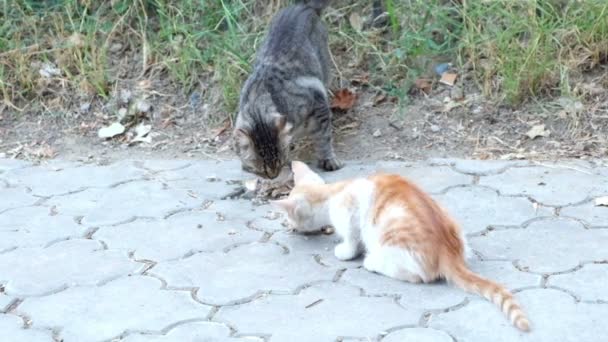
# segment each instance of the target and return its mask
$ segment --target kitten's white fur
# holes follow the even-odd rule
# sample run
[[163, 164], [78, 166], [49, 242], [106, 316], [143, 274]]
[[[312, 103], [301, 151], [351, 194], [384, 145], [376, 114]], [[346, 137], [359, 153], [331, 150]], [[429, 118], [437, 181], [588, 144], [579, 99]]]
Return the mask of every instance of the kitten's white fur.
[[[364, 269], [394, 278], [415, 283], [433, 281], [423, 270], [421, 256], [412, 251], [397, 247], [385, 246], [380, 245], [381, 238], [378, 234], [382, 231], [375, 226], [382, 226], [392, 219], [397, 218], [407, 221], [408, 213], [406, 209], [397, 205], [388, 208], [384, 215], [380, 217], [376, 225], [373, 224], [371, 212], [376, 189], [374, 183], [366, 179], [357, 179], [342, 191], [334, 196], [321, 207], [316, 208], [315, 222], [309, 222], [306, 226], [312, 229], [328, 224], [334, 226], [336, 233], [341, 237], [342, 242], [335, 246], [334, 253], [339, 260], [351, 260], [365, 252]], [[317, 174], [307, 173], [304, 178], [295, 180], [299, 183], [319, 184], [324, 182]], [[343, 205], [348, 198], [354, 201], [353, 205]], [[461, 238], [465, 245], [465, 251], [469, 251], [465, 238], [461, 234]]]
[[[361, 253], [365, 252], [364, 268], [370, 271], [380, 273], [394, 278], [412, 282], [419, 282], [423, 280], [428, 280], [420, 264], [420, 258], [417, 254], [401, 248], [382, 246], [380, 244], [379, 230], [373, 225], [370, 213], [373, 203], [375, 188], [374, 184], [365, 178], [354, 181], [346, 190], [330, 199], [329, 206], [321, 210], [328, 210], [330, 223], [334, 227], [337, 234], [342, 238], [342, 242], [335, 247], [334, 254], [339, 260], [348, 260], [358, 257]], [[402, 208], [395, 206], [388, 209], [388, 214], [384, 215], [377, 224], [381, 225], [394, 217], [402, 217], [407, 212]], [[346, 196], [352, 196], [355, 202], [353, 206], [348, 207], [343, 204]]]

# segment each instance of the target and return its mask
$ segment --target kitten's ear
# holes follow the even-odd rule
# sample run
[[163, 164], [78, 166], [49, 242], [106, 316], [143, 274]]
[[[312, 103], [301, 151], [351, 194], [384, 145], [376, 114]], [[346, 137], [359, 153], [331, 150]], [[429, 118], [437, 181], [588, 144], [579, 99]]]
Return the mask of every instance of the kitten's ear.
[[292, 161], [292, 170], [294, 174], [294, 184], [302, 184], [306, 183], [311, 184], [323, 184], [324, 182], [322, 178], [313, 171], [304, 163], [300, 161]]
[[290, 132], [292, 128], [292, 124], [288, 123], [285, 115], [277, 114], [276, 113], [274, 121], [278, 131], [282, 134], [286, 134]]
[[306, 175], [313, 171], [304, 163], [303, 162], [294, 160], [291, 164], [291, 167], [294, 174], [294, 180], [297, 184], [298, 180], [300, 180]]
[[297, 204], [295, 200], [287, 198], [285, 199], [269, 201], [271, 205], [286, 212], [291, 216], [293, 216]]

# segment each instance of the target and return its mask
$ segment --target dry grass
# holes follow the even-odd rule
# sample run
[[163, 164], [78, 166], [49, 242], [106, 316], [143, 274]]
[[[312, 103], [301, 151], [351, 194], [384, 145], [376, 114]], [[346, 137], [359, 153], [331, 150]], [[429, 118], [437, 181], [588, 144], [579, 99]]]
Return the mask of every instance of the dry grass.
[[[121, 82], [151, 81], [161, 91], [174, 91], [186, 98], [194, 91], [215, 90], [219, 95], [225, 113], [234, 113], [241, 84], [250, 70], [254, 52], [260, 42], [271, 16], [289, 1], [233, 0], [119, 0], [103, 1], [81, 0], [2, 0], [0, 4], [0, 93], [5, 108], [46, 113], [58, 113], [86, 99], [96, 98], [106, 101]], [[418, 77], [430, 74], [438, 62], [453, 61], [463, 70], [472, 69], [474, 78], [485, 95], [498, 101], [516, 105], [546, 95], [575, 96], [585, 75], [597, 70], [605, 71], [608, 57], [608, 3], [603, 0], [569, 1], [473, 1], [407, 0], [401, 1], [383, 0], [387, 13], [387, 26], [379, 28], [369, 27], [368, 22], [373, 11], [371, 2], [338, 0], [324, 15], [330, 31], [330, 45], [336, 60], [337, 82], [346, 85], [354, 78], [367, 75], [370, 85], [397, 97], [405, 105], [409, 88]], [[608, 81], [605, 77], [598, 81], [606, 88]]]

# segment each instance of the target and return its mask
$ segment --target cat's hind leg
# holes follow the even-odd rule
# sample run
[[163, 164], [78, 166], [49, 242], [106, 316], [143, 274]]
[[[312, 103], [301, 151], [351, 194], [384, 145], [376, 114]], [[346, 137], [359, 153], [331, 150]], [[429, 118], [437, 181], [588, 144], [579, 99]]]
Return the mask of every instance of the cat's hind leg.
[[417, 258], [411, 252], [394, 247], [389, 247], [383, 246], [367, 253], [364, 260], [363, 267], [369, 271], [382, 274], [392, 278], [413, 283], [421, 283], [426, 278]]

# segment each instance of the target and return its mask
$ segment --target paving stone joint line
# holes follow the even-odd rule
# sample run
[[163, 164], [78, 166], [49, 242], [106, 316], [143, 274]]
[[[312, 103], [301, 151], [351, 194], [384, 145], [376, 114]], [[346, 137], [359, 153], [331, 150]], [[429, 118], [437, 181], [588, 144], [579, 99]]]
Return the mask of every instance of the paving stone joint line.
[[[133, 335], [166, 336], [177, 328], [198, 322], [214, 322], [228, 328], [230, 338], [249, 337], [270, 341], [275, 333], [261, 329], [239, 328], [239, 325], [219, 317], [220, 313], [229, 312], [253, 305], [271, 302], [277, 298], [297, 298], [303, 296], [305, 291], [329, 284], [334, 284], [356, 290], [357, 297], [375, 299], [385, 298], [405, 312], [409, 308], [403, 300], [408, 294], [394, 290], [378, 293], [344, 278], [345, 274], [351, 270], [362, 270], [361, 265], [342, 267], [333, 260], [332, 250], [302, 253], [298, 260], [307, 260], [333, 275], [327, 280], [306, 281], [293, 288], [277, 289], [272, 285], [255, 291], [246, 297], [213, 303], [200, 299], [201, 286], [189, 286], [178, 281], [179, 286], [173, 286], [171, 279], [155, 272], [159, 263], [182, 262], [201, 254], [225, 256], [247, 246], [259, 245], [266, 246], [274, 245], [281, 248], [282, 256], [295, 256], [299, 251], [294, 249], [290, 241], [298, 238], [294, 234], [287, 242], [278, 234], [284, 228], [265, 230], [264, 225], [276, 223], [254, 219], [239, 220], [240, 229], [262, 233], [256, 239], [228, 243], [209, 250], [190, 248], [177, 257], [161, 259], [137, 258], [138, 248], [134, 246], [125, 250], [125, 258], [140, 265], [136, 271], [108, 276], [91, 285], [71, 284], [67, 283], [39, 295], [29, 295], [12, 298], [3, 313], [20, 317], [26, 329], [47, 330], [51, 332], [53, 340], [60, 341], [67, 332], [62, 329], [46, 327], [33, 321], [30, 315], [20, 310], [21, 305], [32, 298], [52, 297], [69, 289], [80, 288], [106, 287], [110, 283], [133, 276], [154, 278], [160, 283], [158, 290], [170, 292], [186, 292], [194, 303], [209, 310], [203, 317], [167, 322], [161, 330], [137, 329], [127, 329], [107, 341], [123, 340]], [[532, 193], [505, 193], [494, 187], [479, 183], [483, 178], [504, 174], [512, 169], [547, 169], [547, 175], [556, 170], [591, 174], [600, 168], [592, 163], [589, 168], [570, 166], [560, 166], [518, 162], [485, 171], [471, 171], [474, 165], [463, 167], [456, 161], [434, 163], [428, 161], [422, 164], [410, 163], [406, 168], [444, 166], [456, 174], [471, 177], [468, 183], [448, 185], [437, 191], [429, 191], [434, 195], [445, 195], [460, 189], [484, 189], [496, 194], [496, 201], [507, 198], [522, 198], [537, 206], [552, 209], [549, 215], [530, 217], [518, 224], [503, 225], [495, 223], [489, 224], [480, 231], [466, 234], [470, 238], [491, 238], [493, 233], [502, 232], [528, 231], [532, 224], [554, 221], [556, 225], [574, 221], [586, 230], [604, 229], [604, 226], [592, 225], [586, 218], [562, 214], [562, 209], [587, 205], [600, 196], [597, 192], [589, 194], [585, 199], [565, 204], [545, 204]], [[185, 190], [175, 184], [176, 181], [205, 181], [204, 177], [173, 177], [183, 171], [191, 171], [197, 166], [195, 162], [159, 170], [149, 166], [145, 162], [131, 161], [126, 164], [146, 172], [143, 176], [100, 186], [87, 186], [65, 193], [40, 196], [30, 187], [13, 184], [2, 177], [0, 182], [14, 189], [21, 189], [39, 199], [33, 204], [0, 209], [0, 215], [10, 215], [13, 210], [30, 207], [47, 207], [54, 200], [93, 189], [106, 189], [110, 191], [132, 183], [162, 184], [163, 189]], [[540, 276], [537, 285], [512, 286], [509, 290], [519, 295], [529, 291], [554, 290], [567, 295], [576, 304], [585, 304], [605, 307], [608, 301], [601, 299], [584, 299], [578, 292], [552, 283], [553, 276], [571, 274], [575, 275], [587, 265], [605, 265], [608, 259], [578, 260], [577, 266], [555, 271], [537, 271], [521, 264], [520, 259], [511, 257], [499, 258], [485, 255], [483, 251], [472, 248], [473, 262], [479, 264], [503, 261], [514, 268], [513, 272]], [[368, 340], [382, 341], [391, 333], [414, 328], [425, 328], [443, 332], [453, 341], [459, 341], [459, 334], [449, 329], [435, 326], [435, 320], [443, 321], [454, 313], [473, 310], [472, 303], [485, 302], [476, 296], [465, 293], [458, 304], [435, 307], [430, 304], [422, 311], [416, 324], [402, 324], [386, 328], [372, 336], [341, 334], [334, 337], [335, 341]], [[215, 212], [214, 208], [206, 204], [209, 199], [199, 198], [202, 204], [169, 210], [158, 217], [135, 216], [106, 225], [92, 225], [85, 227], [79, 234], [48, 241], [41, 247], [45, 249], [67, 241], [83, 239], [97, 242], [100, 247], [90, 252], [115, 250], [112, 243], [98, 236], [107, 228], [123, 226], [141, 220], [153, 226], [180, 214], [198, 211]], [[88, 212], [74, 217], [74, 221], [80, 226], [89, 216]], [[0, 256], [13, 252], [22, 247], [16, 246], [0, 250]], [[0, 296], [6, 293], [3, 282], [0, 286]], [[223, 201], [220, 207], [229, 207], [231, 201]], [[225, 187], [229, 187], [228, 181], [217, 178]], [[78, 164], [68, 168], [78, 168], [88, 164]], [[379, 277], [374, 280], [380, 282], [389, 280]], [[22, 168], [35, 168], [39, 166], [29, 165]], [[7, 172], [1, 172], [0, 176], [5, 177]]]

